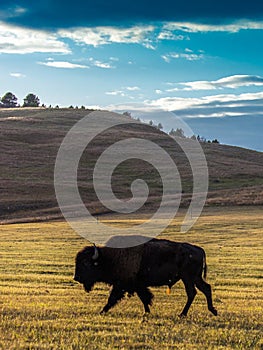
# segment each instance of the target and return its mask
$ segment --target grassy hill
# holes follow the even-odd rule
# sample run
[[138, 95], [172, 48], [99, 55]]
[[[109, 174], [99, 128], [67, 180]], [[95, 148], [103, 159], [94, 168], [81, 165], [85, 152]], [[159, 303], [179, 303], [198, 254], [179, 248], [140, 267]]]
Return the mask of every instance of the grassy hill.
[[[54, 219], [60, 218], [61, 214], [56, 201], [53, 182], [53, 174], [57, 151], [64, 137], [70, 128], [79, 120], [88, 114], [89, 110], [61, 109], [0, 109], [0, 147], [1, 151], [0, 164], [0, 191], [1, 195], [0, 208], [0, 222]], [[202, 145], [207, 160], [209, 171], [209, 191], [206, 205], [258, 205], [263, 204], [263, 153], [231, 146], [206, 143]], [[132, 126], [118, 127], [101, 134], [87, 147], [81, 159], [78, 172], [79, 191], [90, 212], [99, 214], [108, 211], [99, 202], [92, 186], [92, 170], [98, 156], [110, 145], [115, 142], [128, 137], [139, 137], [151, 140], [165, 148], [175, 161], [179, 171], [183, 186], [182, 206], [186, 206], [191, 201], [192, 174], [190, 165], [181, 148], [177, 145], [163, 133], [143, 124]], [[159, 204], [162, 191], [161, 180], [156, 170], [145, 162], [133, 159], [122, 163], [113, 174], [112, 186], [117, 198], [127, 198], [131, 195], [130, 184], [135, 178], [143, 178], [148, 182], [150, 190], [149, 198], [141, 211], [154, 210]], [[185, 146], [193, 141], [186, 139], [182, 139]]]

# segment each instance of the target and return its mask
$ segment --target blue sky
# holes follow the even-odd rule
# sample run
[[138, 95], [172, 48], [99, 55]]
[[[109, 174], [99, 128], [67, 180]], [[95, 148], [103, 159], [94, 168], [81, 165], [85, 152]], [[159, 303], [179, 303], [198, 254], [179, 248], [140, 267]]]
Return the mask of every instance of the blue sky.
[[[161, 108], [170, 111], [182, 118], [193, 130], [194, 134], [200, 134], [208, 138], [217, 138], [223, 143], [233, 144], [263, 151], [262, 131], [263, 127], [263, 2], [254, 0], [249, 2], [237, 1], [175, 1], [165, 0], [160, 3], [141, 1], [126, 2], [114, 0], [110, 2], [100, 1], [39, 1], [34, 3], [25, 0], [20, 2], [2, 1], [0, 7], [0, 95], [12, 90], [22, 104], [27, 93], [32, 92], [40, 97], [41, 103], [64, 106], [75, 105], [83, 105], [122, 111], [126, 110], [133, 111], [141, 107], [150, 110]], [[163, 122], [166, 131], [173, 127], [173, 119], [157, 121]]]

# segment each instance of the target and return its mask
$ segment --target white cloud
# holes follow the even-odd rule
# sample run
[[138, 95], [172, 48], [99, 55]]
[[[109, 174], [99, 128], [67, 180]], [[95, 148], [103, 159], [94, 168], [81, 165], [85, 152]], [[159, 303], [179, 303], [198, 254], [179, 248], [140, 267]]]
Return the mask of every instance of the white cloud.
[[161, 57], [163, 58], [165, 62], [169, 63], [170, 61], [169, 55], [162, 55]]
[[100, 68], [109, 69], [113, 68], [109, 63], [105, 63], [98, 61], [94, 62], [94, 64], [95, 66]]
[[178, 109], [191, 107], [200, 103], [200, 99], [196, 98], [191, 98], [171, 97], [164, 97], [154, 100], [146, 100], [145, 103], [149, 106], [151, 106], [157, 108], [162, 108], [166, 110], [176, 110]]
[[0, 22], [0, 53], [15, 54], [27, 54], [36, 52], [49, 53], [58, 53], [67, 54], [71, 52], [67, 45], [63, 42], [58, 40], [58, 37], [54, 34], [50, 32], [43, 31], [24, 28], [7, 24], [3, 22]]
[[171, 31], [167, 30], [164, 30], [160, 32], [157, 37], [158, 40], [165, 40], [178, 41], [185, 40], [189, 40], [191, 39], [187, 36], [181, 35], [176, 34]]
[[65, 61], [48, 61], [46, 62], [38, 62], [38, 64], [43, 65], [50, 67], [59, 68], [71, 69], [80, 68], [89, 68], [88, 66], [84, 65], [76, 64]]
[[126, 86], [128, 87], [123, 87], [119, 90], [116, 90], [105, 92], [106, 95], [119, 96], [123, 97], [127, 97], [131, 99], [134, 99], [135, 97], [128, 94], [128, 92], [134, 92], [142, 90], [137, 86]]
[[105, 92], [106, 95], [119, 96], [125, 97], [127, 95], [121, 90], [113, 90], [115, 91], [111, 91]]
[[12, 77], [19, 78], [24, 78], [27, 76], [25, 74], [19, 73], [10, 73], [11, 78]]
[[226, 77], [213, 81], [194, 81], [178, 83], [178, 87], [166, 90], [168, 92], [178, 91], [181, 90], [185, 91], [202, 90], [213, 90], [227, 88], [235, 89], [235, 88], [251, 86], [263, 86], [263, 77], [258, 76], [244, 75], [235, 75]]
[[[158, 42], [165, 40], [189, 40], [189, 36], [177, 32], [191, 33], [202, 32], [228, 32], [235, 33], [241, 30], [263, 30], [263, 21], [252, 21], [244, 20], [228, 24], [220, 25], [202, 24], [187, 22], [170, 22], [163, 25], [137, 25], [126, 28], [115, 27], [111, 26], [89, 27], [80, 27], [65, 29], [61, 29], [55, 32], [51, 32], [42, 30], [31, 29], [8, 24], [0, 21], [0, 53], [18, 54], [22, 54], [38, 52], [67, 54], [71, 53], [69, 46], [62, 40], [66, 38], [71, 40], [80, 45], [90, 45], [95, 47], [112, 43], [121, 44], [139, 44], [149, 49], [155, 49]], [[202, 53], [187, 52], [181, 53], [173, 53], [162, 56], [168, 62], [172, 59], [181, 58], [189, 60], [197, 60], [202, 58]], [[14, 6], [8, 13], [0, 12], [0, 18], [15, 17], [28, 10], [19, 6]], [[102, 68], [110, 68], [109, 64]]]
[[109, 60], [117, 62], [118, 60], [119, 62], [119, 58], [117, 57], [110, 57]]
[[162, 90], [156, 89], [155, 92], [157, 94], [162, 94], [163, 93]]
[[[245, 20], [222, 25], [216, 25], [185, 22], [170, 22], [163, 25], [138, 25], [127, 28], [123, 28], [111, 26], [89, 27], [78, 27], [58, 30], [57, 35], [62, 38], [67, 38], [72, 40], [79, 45], [90, 45], [95, 47], [112, 43], [133, 44], [140, 44], [149, 49], [156, 49], [155, 45], [160, 41], [165, 40], [175, 41], [182, 40], [190, 40], [189, 35], [178, 34], [178, 31], [187, 33], [204, 32], [236, 32], [247, 29], [263, 29], [263, 21], [250, 21]], [[186, 56], [186, 53], [178, 55], [189, 60], [198, 60], [200, 55], [194, 54]]]
[[124, 88], [127, 89], [129, 91], [138, 91], [141, 89], [137, 86], [128, 86]]
[[113, 43], [137, 44], [141, 44], [146, 46], [150, 46], [149, 34], [154, 32], [155, 27], [151, 25], [147, 26], [135, 26], [128, 28], [110, 27], [96, 27], [92, 28], [86, 27], [72, 28], [69, 30], [59, 30], [58, 33], [59, 37], [68, 38], [81, 45], [85, 44], [87, 45], [91, 45], [95, 47], [102, 45]]
[[14, 6], [9, 8], [8, 8], [5, 10], [0, 10], [0, 18], [4, 20], [12, 18], [18, 17], [27, 12], [27, 9], [17, 5]]
[[97, 105], [87, 105], [85, 106], [87, 109], [96, 110], [101, 110], [101, 106]]
[[117, 105], [111, 104], [103, 107], [107, 110], [114, 111], [121, 113], [127, 111], [132, 111], [132, 115], [135, 116], [134, 112], [138, 111], [139, 112], [150, 112], [156, 109], [147, 105], [144, 103], [124, 102], [126, 103], [118, 104]]
[[154, 100], [149, 100], [145, 101], [145, 105], [154, 108], [161, 108], [165, 110], [174, 111], [177, 116], [184, 117], [212, 117], [235, 116], [239, 116], [253, 114], [263, 115], [263, 92], [256, 93], [229, 94], [206, 96], [199, 98], [168, 97], [165, 97]]
[[216, 81], [210, 82], [217, 86], [232, 88], [235, 88], [245, 86], [253, 86], [251, 85], [258, 86], [263, 86], [263, 77], [258, 76], [244, 75], [232, 75], [234, 76], [230, 76], [222, 78]]
[[263, 21], [257, 21], [241, 20], [232, 23], [226, 24], [205, 24], [186, 22], [174, 22], [166, 23], [163, 28], [167, 31], [181, 31], [190, 33], [201, 32], [226, 32], [235, 33], [241, 30], [263, 30]]
[[152, 39], [146, 39], [142, 42], [141, 43], [144, 47], [148, 49], [155, 50], [157, 49], [157, 46], [156, 45], [152, 43]]
[[20, 6], [15, 6], [14, 9], [13, 16], [18, 17], [16, 16], [21, 16], [21, 15], [26, 13], [27, 11], [27, 9]]
[[171, 52], [161, 56], [164, 60], [165, 62], [169, 63], [171, 60], [176, 59], [184, 59], [190, 61], [195, 61], [199, 60], [204, 59], [205, 56], [204, 56], [203, 52], [200, 51], [197, 53], [190, 52], [189, 49], [186, 49], [184, 53]]
[[[103, 62], [99, 60], [97, 60], [92, 57], [90, 57], [89, 60], [90, 64], [93, 66], [100, 68], [107, 69], [112, 69], [117, 67], [113, 66], [110, 62]], [[112, 61], [114, 61], [111, 58], [109, 59]]]
[[173, 88], [171, 88], [164, 91], [169, 92], [175, 92], [181, 90], [186, 91], [184, 90], [188, 90], [188, 88], [184, 88], [182, 89], [175, 87]]

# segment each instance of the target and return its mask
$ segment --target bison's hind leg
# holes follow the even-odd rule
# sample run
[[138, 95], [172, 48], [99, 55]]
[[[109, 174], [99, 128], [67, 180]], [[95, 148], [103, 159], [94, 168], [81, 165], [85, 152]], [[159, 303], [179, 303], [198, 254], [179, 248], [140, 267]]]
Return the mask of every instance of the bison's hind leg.
[[212, 293], [210, 284], [209, 284], [202, 279], [202, 277], [198, 277], [198, 278], [195, 283], [196, 287], [205, 295], [207, 300], [208, 310], [214, 314], [216, 317], [217, 315], [217, 310], [214, 308], [212, 300]]
[[152, 305], [153, 296], [154, 297], [150, 290], [146, 287], [141, 287], [137, 289], [136, 292], [142, 302], [144, 306], [145, 313], [150, 313], [150, 308], [148, 307]]
[[107, 304], [104, 307], [100, 313], [102, 314], [107, 312], [108, 311], [120, 301], [124, 296], [126, 291], [125, 290], [120, 288], [121, 287], [114, 286], [113, 287], [109, 296]]

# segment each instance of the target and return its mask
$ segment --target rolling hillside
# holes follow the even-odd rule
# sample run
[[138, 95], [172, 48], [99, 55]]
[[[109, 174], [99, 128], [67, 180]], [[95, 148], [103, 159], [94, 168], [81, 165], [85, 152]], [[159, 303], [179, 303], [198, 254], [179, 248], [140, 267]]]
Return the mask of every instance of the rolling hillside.
[[[53, 173], [56, 156], [59, 147], [68, 130], [79, 120], [91, 111], [86, 110], [64, 109], [21, 109], [0, 109], [0, 145], [1, 149], [0, 166], [0, 191], [1, 195], [0, 208], [0, 222], [7, 222], [53, 219], [62, 218], [56, 200], [53, 182]], [[263, 153], [231, 146], [216, 144], [202, 144], [209, 168], [209, 191], [206, 205], [263, 205]], [[147, 138], [162, 146], [173, 157], [179, 170], [183, 186], [182, 206], [187, 206], [191, 199], [192, 175], [190, 165], [181, 148], [177, 145], [163, 133], [143, 124], [126, 127], [120, 126], [99, 135], [86, 149], [81, 160], [78, 171], [78, 181], [80, 193], [89, 210], [94, 213], [99, 214], [108, 211], [99, 202], [92, 186], [92, 170], [97, 158], [107, 147], [115, 142], [128, 137], [134, 137]], [[150, 195], [142, 211], [154, 210], [160, 203], [159, 199], [162, 192], [161, 182], [157, 171], [150, 165], [142, 161], [132, 159], [121, 164], [113, 174], [112, 186], [117, 198], [130, 198], [130, 182], [137, 178], [143, 178], [149, 183]], [[192, 142], [191, 140], [183, 139], [184, 144]]]

